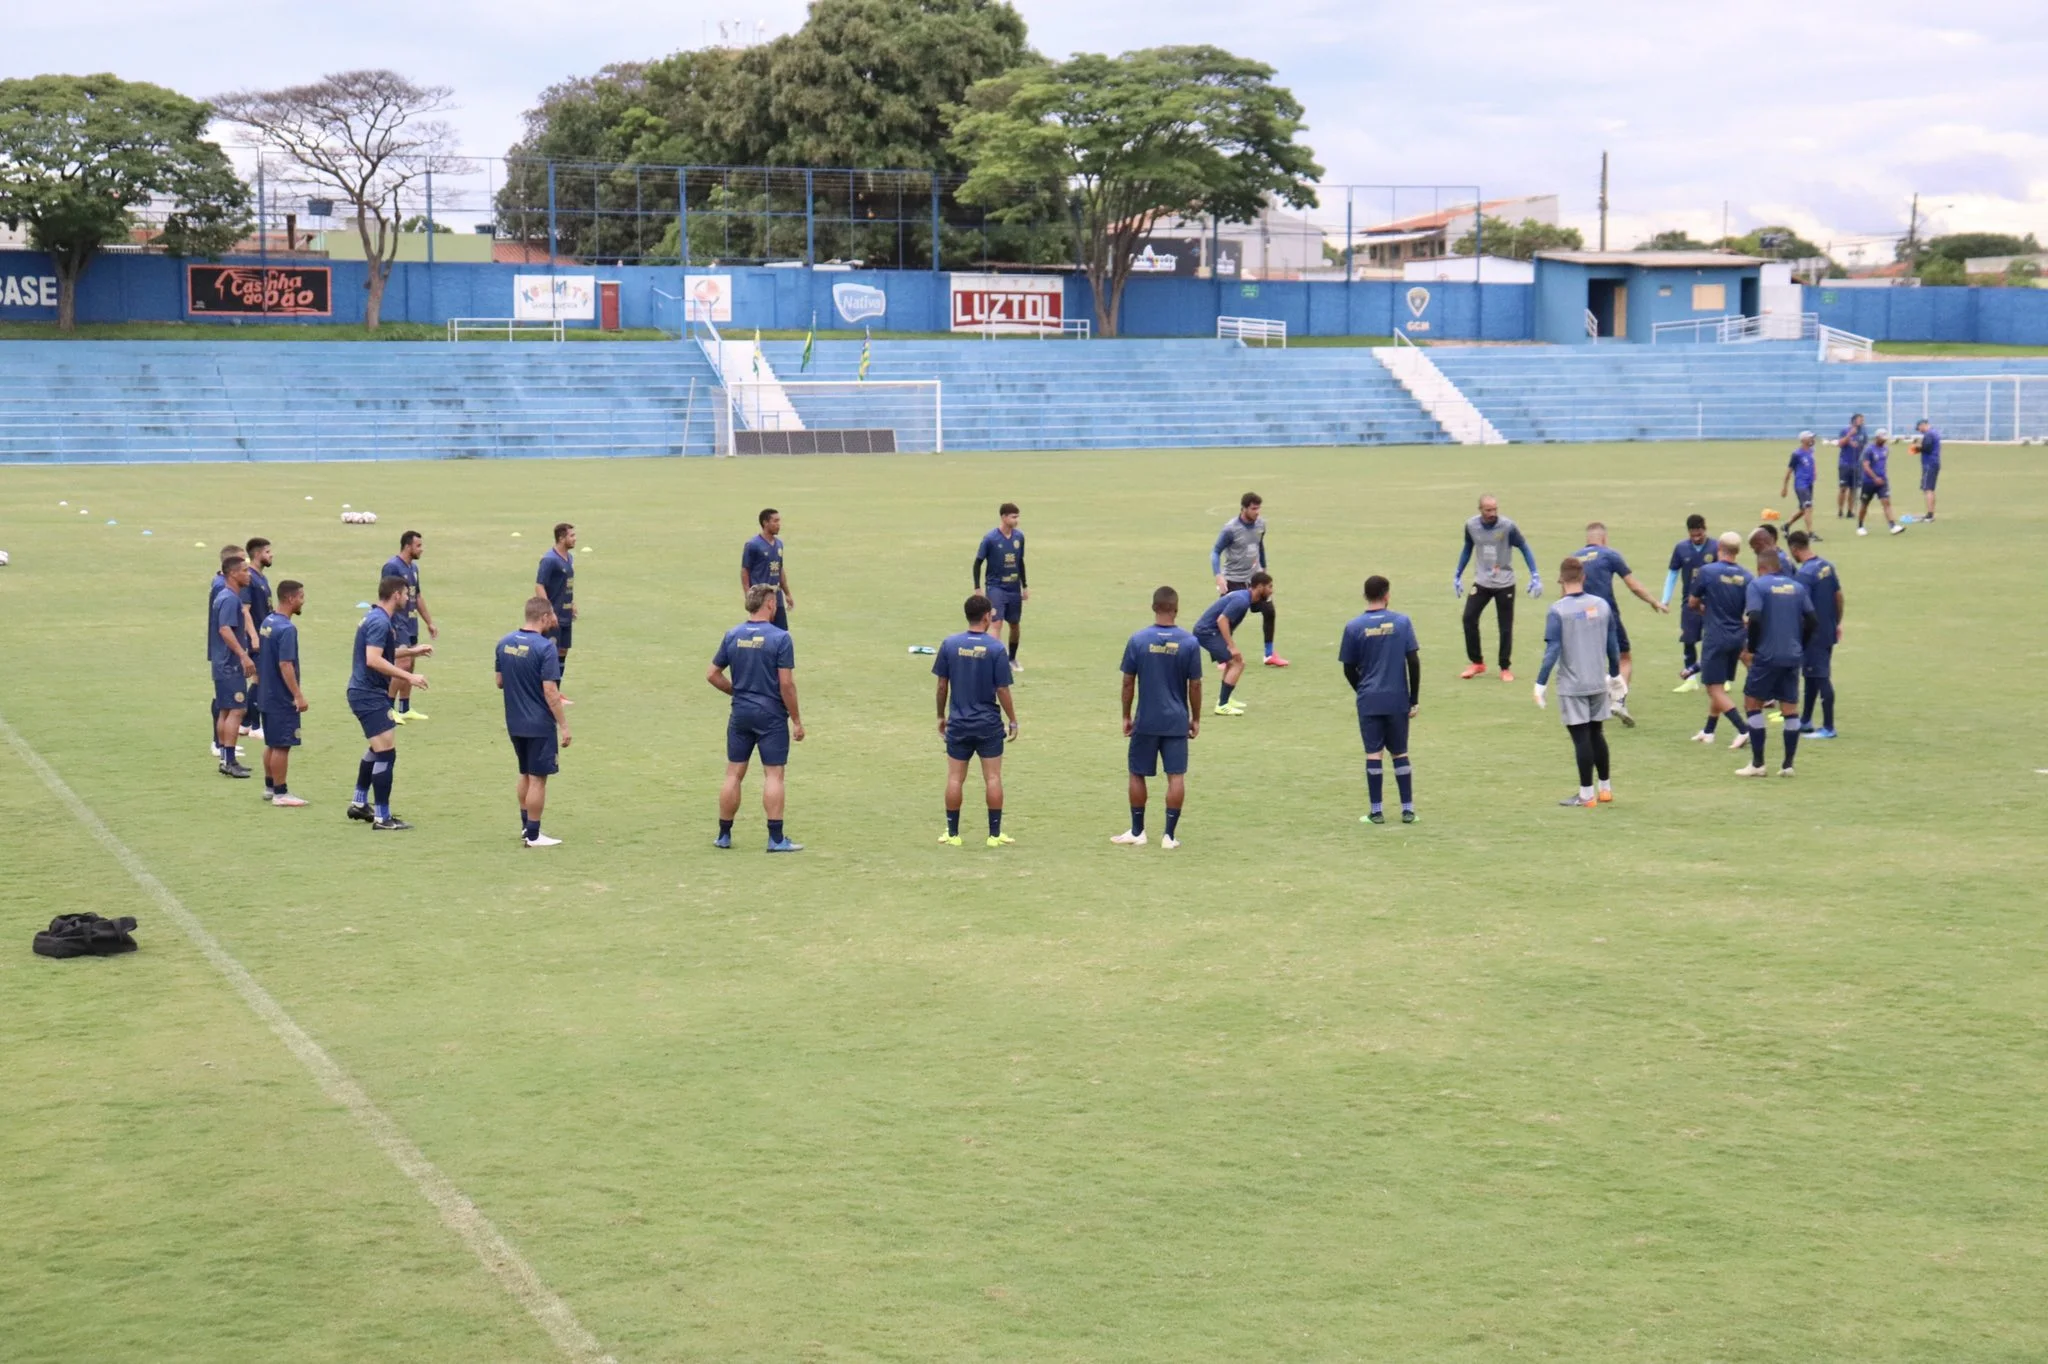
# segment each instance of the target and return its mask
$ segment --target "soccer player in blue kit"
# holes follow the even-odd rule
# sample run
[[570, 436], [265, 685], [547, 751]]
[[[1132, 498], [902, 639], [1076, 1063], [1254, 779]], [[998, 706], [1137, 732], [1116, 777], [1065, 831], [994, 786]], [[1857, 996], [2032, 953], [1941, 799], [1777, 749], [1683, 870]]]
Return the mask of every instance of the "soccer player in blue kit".
[[1767, 733], [1762, 709], [1775, 701], [1783, 715], [1784, 758], [1778, 775], [1791, 778], [1801, 729], [1798, 713], [1800, 684], [1807, 643], [1817, 627], [1817, 617], [1805, 588], [1783, 572], [1780, 557], [1774, 549], [1759, 554], [1759, 573], [1746, 588], [1744, 619], [1750, 660], [1744, 688], [1744, 701], [1752, 761], [1735, 773], [1739, 776], [1760, 777], [1769, 774], [1764, 764]]
[[304, 807], [308, 802], [288, 791], [288, 767], [292, 749], [299, 745], [299, 717], [311, 705], [302, 690], [298, 631], [294, 620], [304, 605], [304, 587], [295, 580], [279, 583], [274, 610], [267, 613], [259, 630], [262, 645], [258, 652], [258, 695], [266, 718], [264, 732], [265, 798], [275, 807]]
[[574, 602], [574, 554], [577, 541], [576, 526], [564, 522], [554, 525], [554, 545], [541, 559], [537, 568], [534, 598], [544, 600], [549, 604], [552, 621], [548, 634], [555, 647], [560, 670], [564, 676], [573, 637], [573, 625], [577, 614]]
[[744, 598], [752, 586], [765, 585], [775, 589], [774, 603], [775, 607], [771, 622], [780, 630], [788, 630], [788, 614], [795, 606], [786, 569], [783, 544], [779, 537], [781, 518], [778, 509], [766, 508], [757, 515], [760, 532], [745, 543], [742, 553], [741, 584]]
[[1933, 428], [1928, 420], [1923, 418], [1917, 424], [1915, 442], [1921, 461], [1920, 487], [1925, 502], [1925, 521], [1935, 521], [1936, 489], [1941, 467], [1942, 436], [1938, 430]]
[[1904, 524], [1894, 520], [1888, 474], [1889, 433], [1881, 428], [1874, 433], [1862, 456], [1860, 498], [1857, 520], [1857, 534], [1862, 537], [1868, 533], [1864, 524], [1871, 501], [1879, 500], [1891, 534], [1903, 533]]
[[[243, 546], [231, 544], [221, 547], [219, 554], [220, 570], [210, 579], [206, 617], [207, 656], [211, 667], [218, 642], [215, 615], [218, 595], [227, 584], [225, 566], [230, 559], [247, 558]], [[210, 695], [210, 754], [217, 762], [222, 755], [220, 740], [220, 714], [216, 687], [214, 695]], [[245, 605], [241, 637], [246, 640], [254, 639], [258, 622], [248, 617]], [[238, 744], [235, 754], [238, 760], [240, 755]]]
[[795, 853], [804, 847], [784, 836], [785, 772], [791, 740], [804, 740], [795, 679], [793, 642], [788, 632], [774, 623], [781, 608], [780, 593], [765, 581], [748, 587], [745, 600], [749, 618], [725, 633], [706, 675], [709, 684], [732, 699], [727, 736], [727, 767], [719, 798], [719, 831], [714, 846], [730, 849], [732, 827], [741, 800], [743, 779], [757, 750], [763, 768], [763, 804], [768, 834], [767, 853]]
[[1025, 562], [1025, 535], [1018, 527], [1021, 513], [1015, 503], [1005, 502], [999, 507], [999, 526], [986, 533], [979, 544], [972, 568], [973, 583], [977, 591], [984, 591], [984, 565], [987, 572], [985, 594], [995, 610], [998, 621], [1008, 625], [1008, 652], [1013, 672], [1019, 670], [1015, 657], [1019, 648], [1022, 606], [1029, 600], [1028, 577]]
[[945, 790], [946, 831], [939, 841], [960, 847], [959, 820], [968, 761], [979, 758], [984, 784], [988, 823], [987, 847], [996, 848], [1015, 841], [1002, 830], [1004, 795], [1001, 774], [1005, 740], [1017, 738], [1018, 724], [1011, 694], [1012, 667], [1002, 642], [994, 636], [998, 612], [990, 598], [977, 592], [964, 603], [967, 630], [947, 637], [936, 650], [932, 670], [936, 683], [937, 726], [946, 749], [948, 772]]
[[1406, 615], [1389, 610], [1390, 584], [1386, 576], [1372, 575], [1362, 584], [1367, 610], [1343, 627], [1338, 658], [1347, 682], [1354, 690], [1362, 740], [1365, 748], [1369, 811], [1360, 821], [1383, 825], [1383, 761], [1391, 754], [1404, 824], [1416, 822], [1408, 747], [1409, 723], [1419, 708], [1420, 665], [1419, 648], [1412, 622]]
[[245, 628], [246, 606], [241, 595], [248, 582], [249, 565], [239, 553], [223, 562], [221, 569], [222, 587], [216, 592], [213, 603], [209, 658], [215, 694], [216, 742], [221, 775], [244, 780], [253, 774], [237, 760], [237, 741], [241, 720], [258, 675]]
[[1128, 739], [1128, 793], [1131, 815], [1130, 829], [1111, 838], [1113, 845], [1144, 846], [1148, 840], [1145, 825], [1149, 778], [1163, 767], [1167, 777], [1167, 811], [1162, 847], [1178, 849], [1177, 827], [1184, 805], [1190, 742], [1198, 736], [1201, 705], [1201, 648], [1192, 634], [1176, 625], [1179, 599], [1174, 588], [1162, 585], [1153, 595], [1154, 623], [1134, 633], [1127, 643], [1121, 664], [1123, 732]]
[[1863, 414], [1856, 412], [1837, 438], [1838, 452], [1838, 491], [1837, 518], [1849, 518], [1855, 515], [1855, 497], [1860, 480], [1863, 457], [1868, 440]]
[[1624, 685], [1623, 695], [1614, 699], [1612, 709], [1625, 726], [1633, 729], [1635, 722], [1626, 705], [1626, 687], [1632, 676], [1631, 645], [1630, 638], [1619, 612], [1612, 583], [1618, 576], [1636, 597], [1660, 613], [1668, 614], [1668, 605], [1656, 599], [1636, 580], [1624, 558], [1608, 545], [1606, 526], [1598, 521], [1587, 524], [1587, 545], [1574, 555], [1584, 568], [1583, 591], [1607, 602], [1614, 609], [1614, 620], [1618, 639], [1620, 672]]
[[1676, 543], [1670, 557], [1660, 601], [1667, 609], [1675, 594], [1681, 603], [1681, 640], [1684, 662], [1676, 692], [1700, 690], [1698, 646], [1702, 636], [1704, 617], [1690, 605], [1693, 578], [1698, 569], [1713, 561], [1715, 550], [1706, 533], [1705, 517], [1695, 512], [1687, 517], [1687, 537]]
[[[420, 627], [424, 621], [430, 639], [438, 640], [438, 632], [421, 592], [418, 561], [424, 552], [423, 535], [414, 529], [402, 534], [398, 553], [386, 561], [381, 570], [381, 579], [398, 577], [408, 585], [406, 604], [391, 618], [396, 642], [394, 659], [410, 660], [432, 654], [432, 647], [419, 645]], [[390, 695], [396, 723], [404, 724], [413, 719], [427, 720], [429, 716], [411, 709], [411, 693], [415, 684], [403, 679], [418, 676], [413, 672], [401, 670], [403, 675], [390, 681]]]
[[1720, 716], [1737, 708], [1727, 689], [1736, 677], [1746, 644], [1745, 605], [1751, 574], [1738, 562], [1744, 541], [1740, 534], [1731, 530], [1718, 537], [1716, 560], [1695, 572], [1687, 607], [1702, 616], [1702, 644], [1700, 677], [1708, 692], [1709, 713], [1702, 730], [1690, 738], [1694, 742], [1712, 744]]
[[1244, 657], [1235, 640], [1235, 630], [1251, 611], [1261, 609], [1272, 597], [1274, 589], [1272, 576], [1262, 569], [1252, 572], [1244, 587], [1231, 590], [1213, 601], [1199, 617], [1192, 633], [1196, 641], [1221, 670], [1221, 685], [1214, 714], [1221, 716], [1243, 715], [1243, 702], [1233, 702], [1232, 695], [1246, 668]]
[[554, 620], [552, 608], [542, 596], [526, 600], [522, 626], [498, 640], [495, 650], [495, 685], [503, 692], [505, 724], [519, 770], [516, 791], [521, 814], [521, 842], [528, 848], [558, 847], [561, 841], [541, 833], [548, 778], [559, 770], [558, 753], [573, 742], [559, 687], [561, 667], [556, 644], [545, 633]]
[[[249, 539], [244, 548], [249, 567], [249, 581], [240, 593], [246, 609], [245, 630], [253, 653], [260, 655], [263, 644], [261, 625], [271, 613], [273, 604], [272, 589], [264, 570], [272, 564], [274, 556], [270, 540], [260, 536]], [[240, 732], [260, 738], [263, 730], [263, 711], [260, 686], [252, 692]]]
[[[1794, 531], [1787, 540], [1797, 568], [1796, 579], [1805, 587], [1816, 615], [1816, 628], [1807, 641], [1802, 670], [1805, 681], [1805, 697], [1800, 716], [1802, 734], [1808, 740], [1835, 740], [1835, 694], [1831, 674], [1832, 649], [1840, 642], [1846, 600], [1835, 565], [1813, 553], [1808, 535]], [[1817, 701], [1820, 707], [1821, 723], [1817, 729], [1813, 725]]]
[[413, 825], [391, 814], [390, 799], [395, 776], [397, 717], [390, 703], [392, 684], [403, 683], [407, 689], [427, 689], [426, 679], [397, 665], [396, 658], [409, 656], [396, 620], [412, 597], [412, 587], [406, 578], [391, 574], [380, 581], [378, 602], [368, 611], [356, 630], [346, 697], [369, 745], [359, 764], [358, 779], [346, 814], [349, 819], [369, 822], [376, 831], [409, 831]]
[[1795, 492], [1797, 509], [1786, 523], [1787, 530], [1797, 525], [1801, 518], [1805, 519], [1808, 531], [1816, 541], [1820, 538], [1814, 525], [1813, 503], [1816, 474], [1815, 453], [1816, 435], [1809, 430], [1799, 433], [1798, 444], [1790, 455], [1781, 486], [1780, 498], [1785, 497], [1789, 489]]

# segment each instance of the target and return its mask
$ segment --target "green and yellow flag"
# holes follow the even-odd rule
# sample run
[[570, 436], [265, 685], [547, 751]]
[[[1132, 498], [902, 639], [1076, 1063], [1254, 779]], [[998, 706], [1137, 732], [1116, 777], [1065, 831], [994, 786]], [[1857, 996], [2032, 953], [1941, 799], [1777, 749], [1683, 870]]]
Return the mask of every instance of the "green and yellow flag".
[[867, 376], [871, 361], [870, 343], [871, 337], [868, 329], [864, 328], [863, 344], [858, 367], [857, 381], [864, 382]]
[[800, 372], [806, 372], [812, 362], [815, 337], [815, 323], [807, 333], [801, 356]]

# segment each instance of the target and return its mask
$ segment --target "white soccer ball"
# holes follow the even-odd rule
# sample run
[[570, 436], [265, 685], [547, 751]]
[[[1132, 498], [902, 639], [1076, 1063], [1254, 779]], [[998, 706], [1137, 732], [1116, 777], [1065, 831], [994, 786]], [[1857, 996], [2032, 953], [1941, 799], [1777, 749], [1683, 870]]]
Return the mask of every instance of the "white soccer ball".
[[4, 550], [0, 550], [0, 567], [4, 567], [8, 565], [10, 561], [8, 553]]

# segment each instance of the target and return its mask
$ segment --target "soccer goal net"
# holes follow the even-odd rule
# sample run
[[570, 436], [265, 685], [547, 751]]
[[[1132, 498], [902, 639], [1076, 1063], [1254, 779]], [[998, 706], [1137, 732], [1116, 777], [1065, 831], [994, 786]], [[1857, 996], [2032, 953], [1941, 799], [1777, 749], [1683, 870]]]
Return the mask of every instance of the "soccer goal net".
[[1887, 427], [1895, 433], [1906, 434], [1924, 417], [1949, 440], [1958, 442], [2021, 444], [2048, 441], [2048, 375], [1916, 376], [1890, 376], [1887, 385]]
[[944, 450], [941, 384], [939, 380], [896, 380], [869, 382], [752, 380], [729, 383], [732, 417], [728, 454], [936, 453]]

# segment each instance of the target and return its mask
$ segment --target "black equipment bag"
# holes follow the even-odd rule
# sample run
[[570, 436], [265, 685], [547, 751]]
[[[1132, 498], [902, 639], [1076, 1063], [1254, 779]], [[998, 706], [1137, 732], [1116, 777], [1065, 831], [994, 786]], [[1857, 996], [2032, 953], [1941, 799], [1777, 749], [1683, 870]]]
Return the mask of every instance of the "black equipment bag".
[[108, 919], [92, 913], [58, 916], [52, 920], [48, 929], [35, 935], [32, 946], [35, 953], [54, 958], [68, 958], [93, 955], [111, 955], [135, 951], [138, 946], [131, 934], [138, 922], [132, 917]]

